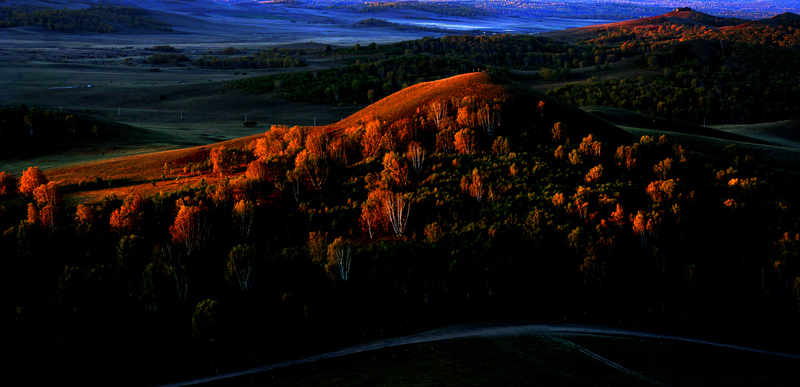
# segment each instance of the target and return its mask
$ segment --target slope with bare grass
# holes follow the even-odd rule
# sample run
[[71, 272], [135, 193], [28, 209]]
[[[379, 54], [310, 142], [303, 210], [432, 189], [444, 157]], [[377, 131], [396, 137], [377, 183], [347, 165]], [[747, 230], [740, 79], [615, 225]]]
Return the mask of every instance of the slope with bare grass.
[[[461, 99], [467, 96], [475, 96], [483, 100], [504, 99], [511, 109], [512, 118], [515, 124], [524, 124], [531, 121], [534, 115], [566, 121], [575, 129], [585, 128], [595, 133], [603, 132], [605, 136], [620, 139], [628, 139], [627, 134], [604, 120], [586, 113], [553, 97], [510, 80], [506, 78], [481, 72], [476, 72], [457, 76], [441, 80], [414, 85], [380, 100], [360, 111], [328, 127], [334, 132], [356, 125], [359, 121], [366, 122], [373, 119], [392, 122], [411, 116], [434, 101], [440, 100]], [[545, 110], [540, 113], [536, 111], [539, 101], [545, 102]]]

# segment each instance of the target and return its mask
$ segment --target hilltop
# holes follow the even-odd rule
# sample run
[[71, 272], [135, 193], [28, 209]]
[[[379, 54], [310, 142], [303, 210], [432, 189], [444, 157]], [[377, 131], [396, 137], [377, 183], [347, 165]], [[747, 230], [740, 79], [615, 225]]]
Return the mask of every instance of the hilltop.
[[687, 7], [682, 7], [665, 14], [639, 19], [576, 28], [550, 32], [543, 35], [560, 38], [586, 38], [594, 35], [599, 31], [622, 30], [657, 30], [663, 27], [681, 26], [688, 28], [702, 27], [712, 29], [745, 25], [756, 23], [779, 23], [792, 18], [790, 17], [774, 17], [765, 21], [749, 21], [744, 19], [713, 16]]
[[503, 77], [482, 72], [474, 72], [434, 81], [417, 84], [390, 95], [368, 106], [359, 112], [329, 126], [330, 130], [335, 132], [357, 124], [360, 121], [366, 122], [372, 119], [393, 122], [412, 116], [432, 102], [439, 100], [460, 100], [468, 96], [483, 101], [503, 100], [513, 122], [509, 123], [509, 127], [517, 126], [530, 120], [538, 102], [544, 102], [547, 110], [546, 116], [565, 121], [574, 128], [594, 128], [596, 134], [615, 141], [624, 141], [633, 140], [627, 134], [605, 121], [582, 111], [553, 97]]

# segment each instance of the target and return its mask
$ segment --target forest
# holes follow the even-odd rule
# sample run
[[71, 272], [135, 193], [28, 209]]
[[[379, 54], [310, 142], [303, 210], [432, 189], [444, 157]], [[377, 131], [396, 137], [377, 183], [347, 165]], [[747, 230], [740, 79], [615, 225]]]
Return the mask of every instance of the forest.
[[164, 31], [171, 31], [170, 25], [146, 16], [143, 11], [131, 7], [115, 6], [94, 6], [84, 9], [32, 9], [10, 6], [0, 7], [0, 28], [27, 26], [36, 26], [55, 31], [70, 31], [104, 33], [113, 33], [118, 31], [118, 27], [122, 25], [132, 28], [143, 28]]
[[19, 177], [0, 173], [0, 249], [7, 260], [4, 308], [16, 308], [17, 319], [67, 318], [72, 321], [120, 316], [159, 330], [146, 344], [172, 334], [179, 342], [236, 343], [247, 340], [277, 347], [300, 337], [319, 348], [323, 331], [334, 330], [347, 336], [398, 318], [406, 322], [489, 317], [599, 321], [610, 319], [642, 326], [701, 330], [713, 326], [717, 335], [732, 335], [744, 326], [769, 328], [769, 333], [792, 336], [800, 311], [799, 226], [796, 175], [778, 171], [731, 145], [717, 156], [698, 155], [664, 137], [631, 139], [625, 133], [570, 117], [570, 111], [542, 94], [542, 100], [499, 77], [479, 73], [457, 77], [450, 87], [486, 81], [493, 89], [476, 94], [451, 92], [449, 97], [428, 98], [412, 86], [382, 105], [391, 106], [422, 98], [424, 105], [403, 107], [415, 113], [393, 122], [368, 117], [338, 128], [276, 127], [242, 147], [220, 145], [192, 160], [208, 164], [208, 170], [183, 168], [190, 160], [165, 165], [165, 171], [223, 178], [215, 184], [204, 183], [152, 196], [107, 197], [98, 203], [66, 204], [60, 195], [78, 187], [60, 187], [34, 166]]

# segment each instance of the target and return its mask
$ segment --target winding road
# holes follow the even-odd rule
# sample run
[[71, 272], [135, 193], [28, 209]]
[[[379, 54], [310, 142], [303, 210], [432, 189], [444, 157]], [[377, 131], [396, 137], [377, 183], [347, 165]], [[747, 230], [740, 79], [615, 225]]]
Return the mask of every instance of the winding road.
[[[584, 335], [678, 341], [712, 346], [796, 359], [800, 359], [800, 355], [789, 354], [700, 340], [620, 329], [568, 324], [530, 324], [528, 325], [479, 326], [460, 326], [433, 330], [413, 335], [381, 340], [294, 360], [223, 374], [195, 379], [167, 385], [164, 387], [173, 387], [199, 385], [209, 382], [264, 372], [276, 369], [364, 352], [400, 346], [471, 337], [495, 337], [538, 336], [552, 339], [566, 346], [604, 363], [609, 366], [649, 384], [661, 386], [667, 385], [630, 370], [565, 339], [563, 337]], [[593, 385], [543, 363], [540, 365], [551, 372], [564, 376], [585, 385]], [[521, 352], [517, 355], [528, 360], [539, 362]]]

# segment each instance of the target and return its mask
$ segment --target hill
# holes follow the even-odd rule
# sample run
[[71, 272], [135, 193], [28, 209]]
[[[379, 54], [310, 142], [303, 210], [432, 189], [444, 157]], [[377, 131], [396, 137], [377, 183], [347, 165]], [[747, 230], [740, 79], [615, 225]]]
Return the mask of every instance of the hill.
[[774, 28], [784, 26], [797, 28], [800, 24], [800, 15], [790, 12], [786, 12], [767, 19], [756, 20], [747, 22], [736, 27], [738, 28], [749, 27], [766, 26]]
[[545, 102], [546, 113], [541, 116], [545, 118], [552, 118], [551, 126], [556, 118], [575, 128], [592, 128], [595, 134], [610, 139], [621, 141], [633, 140], [627, 134], [605, 121], [582, 111], [553, 97], [503, 77], [481, 72], [475, 72], [456, 76], [440, 80], [413, 85], [378, 101], [339, 122], [328, 126], [333, 133], [362, 122], [377, 118], [383, 121], [394, 122], [414, 115], [433, 101], [442, 100], [461, 99], [468, 96], [472, 96], [484, 101], [504, 100], [513, 121], [508, 127], [529, 121], [539, 101]]
[[[603, 119], [578, 109], [555, 98], [503, 77], [477, 72], [415, 85], [402, 90], [376, 102], [336, 123], [323, 127], [335, 137], [340, 135], [347, 129], [376, 119], [390, 123], [397, 122], [424, 112], [431, 102], [443, 100], [460, 100], [469, 97], [482, 101], [504, 100], [503, 116], [507, 119], [506, 128], [526, 128], [530, 126], [532, 116], [539, 115], [537, 125], [548, 131], [557, 122], [562, 122], [572, 129], [576, 139], [585, 136], [591, 131], [593, 135], [612, 143], [633, 142], [632, 136]], [[183, 170], [207, 161], [212, 148], [220, 146], [244, 148], [252, 141], [263, 136], [255, 135], [213, 144], [175, 150], [129, 156], [53, 169], [46, 171], [47, 176], [61, 185], [73, 186], [71, 196], [76, 202], [87, 201], [96, 201], [111, 193], [123, 197], [135, 192], [145, 196], [175, 189], [186, 184], [193, 184], [203, 179], [212, 184], [220, 178], [213, 174], [186, 174]], [[75, 186], [83, 182], [93, 182], [99, 178], [105, 181], [116, 181], [116, 186], [107, 186], [85, 192]], [[544, 102], [544, 110], [540, 113], [536, 109], [540, 101]], [[516, 138], [520, 133], [507, 133]]]
[[739, 25], [748, 21], [736, 18], [726, 18], [713, 16], [705, 13], [696, 11], [689, 8], [678, 8], [670, 12], [662, 15], [645, 18], [605, 24], [555, 31], [544, 34], [546, 36], [561, 38], [587, 38], [596, 35], [597, 31], [618, 30], [616, 29], [631, 30], [641, 29], [650, 30], [656, 30], [663, 26], [671, 26], [673, 25], [691, 27], [704, 27], [713, 28]]

